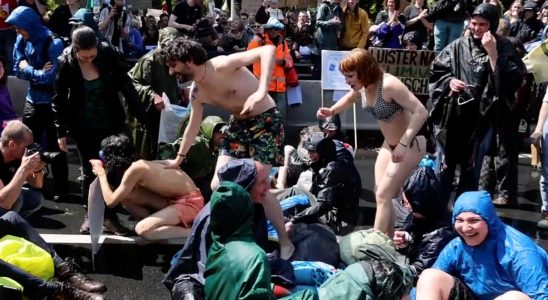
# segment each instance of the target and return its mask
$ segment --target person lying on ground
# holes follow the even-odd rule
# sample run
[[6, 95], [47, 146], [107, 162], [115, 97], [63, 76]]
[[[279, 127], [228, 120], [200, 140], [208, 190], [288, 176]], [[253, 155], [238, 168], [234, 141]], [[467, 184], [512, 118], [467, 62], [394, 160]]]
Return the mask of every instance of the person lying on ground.
[[528, 237], [510, 226], [504, 224], [497, 215], [490, 195], [484, 191], [462, 193], [455, 203], [452, 218], [453, 224], [459, 236], [451, 241], [442, 251], [432, 268], [423, 271], [417, 284], [417, 299], [423, 300], [442, 299], [473, 299], [484, 300], [491, 299], [502, 300], [506, 299], [517, 300], [525, 299], [542, 300], [548, 299], [548, 255]]
[[[98, 300], [106, 299], [100, 293], [105, 292], [107, 288], [103, 283], [96, 281], [81, 273], [71, 258], [63, 260], [50, 245], [46, 243], [34, 228], [15, 212], [9, 212], [0, 217], [0, 236], [5, 243], [4, 238], [8, 236], [18, 237], [30, 242], [42, 249], [50, 255], [53, 261], [54, 275], [58, 280], [49, 281], [40, 277], [36, 273], [40, 266], [34, 265], [30, 266], [29, 270], [25, 270], [25, 265], [16, 265], [16, 259], [11, 263], [5, 260], [6, 258], [0, 259], [0, 277], [6, 277], [13, 280], [23, 287], [23, 294], [30, 299], [39, 299], [48, 296], [52, 299]], [[6, 254], [8, 250], [5, 247], [1, 253]]]
[[135, 228], [137, 234], [149, 240], [158, 240], [174, 238], [180, 238], [188, 236], [193, 220], [204, 205], [204, 200], [199, 190], [187, 174], [179, 169], [166, 169], [162, 162], [158, 161], [133, 160], [133, 147], [128, 137], [124, 135], [115, 135], [105, 138], [101, 143], [100, 160], [90, 160], [94, 174], [98, 176], [103, 197], [107, 206], [112, 207], [121, 204], [133, 217], [140, 219]]

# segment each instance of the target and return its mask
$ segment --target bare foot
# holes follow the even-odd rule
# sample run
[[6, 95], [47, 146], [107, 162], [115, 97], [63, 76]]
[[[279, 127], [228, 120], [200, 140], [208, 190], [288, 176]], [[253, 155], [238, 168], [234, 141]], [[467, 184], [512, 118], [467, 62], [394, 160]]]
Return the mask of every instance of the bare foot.
[[295, 248], [291, 241], [287, 240], [287, 241], [283, 243], [280, 240], [280, 258], [287, 260], [292, 256], [295, 250]]

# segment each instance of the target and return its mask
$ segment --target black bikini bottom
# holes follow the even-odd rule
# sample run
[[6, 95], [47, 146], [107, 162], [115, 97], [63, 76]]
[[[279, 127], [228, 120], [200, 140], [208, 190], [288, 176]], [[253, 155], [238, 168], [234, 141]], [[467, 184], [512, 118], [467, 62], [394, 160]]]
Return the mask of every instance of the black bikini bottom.
[[[412, 148], [414, 145], [416, 141], [418, 148], [419, 152], [420, 150], [420, 148], [418, 144], [417, 136], [414, 138], [413, 138], [411, 142], [409, 147]], [[397, 146], [397, 144], [395, 145], [389, 145], [391, 144], [388, 145], [392, 152]]]

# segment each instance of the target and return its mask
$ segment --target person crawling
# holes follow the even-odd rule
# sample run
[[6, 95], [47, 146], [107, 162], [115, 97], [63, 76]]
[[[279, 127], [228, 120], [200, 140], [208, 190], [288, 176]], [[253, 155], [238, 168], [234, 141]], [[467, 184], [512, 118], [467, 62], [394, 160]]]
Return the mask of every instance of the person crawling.
[[193, 220], [204, 205], [204, 199], [200, 191], [188, 175], [180, 169], [166, 169], [164, 164], [160, 161], [133, 160], [134, 152], [130, 139], [124, 135], [112, 135], [101, 141], [100, 160], [90, 160], [94, 174], [98, 177], [103, 197], [107, 206], [112, 207], [121, 204], [134, 218], [141, 220], [136, 224], [135, 231], [138, 235], [150, 240], [159, 240], [184, 237], [188, 236]]

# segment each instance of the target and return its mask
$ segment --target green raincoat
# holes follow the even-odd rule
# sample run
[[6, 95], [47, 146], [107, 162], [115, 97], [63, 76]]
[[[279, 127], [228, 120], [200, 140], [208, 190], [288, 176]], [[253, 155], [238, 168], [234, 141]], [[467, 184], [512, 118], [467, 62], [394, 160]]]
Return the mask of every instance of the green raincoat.
[[205, 288], [206, 299], [240, 300], [245, 299], [275, 299], [271, 291], [271, 274], [265, 252], [254, 242], [253, 233], [253, 204], [249, 194], [240, 186], [231, 182], [222, 182], [211, 197], [211, 207], [210, 226], [213, 243], [210, 249], [204, 275], [206, 279]]
[[132, 80], [134, 86], [137, 91], [142, 102], [146, 108], [147, 124], [138, 124], [141, 126], [133, 126], [133, 135], [137, 151], [142, 159], [151, 160], [157, 158], [158, 144], [158, 136], [160, 116], [160, 112], [156, 110], [153, 100], [156, 94], [161, 96], [164, 92], [168, 97], [171, 103], [176, 104], [180, 103], [181, 96], [176, 77], [169, 75], [168, 67], [160, 59], [158, 52], [162, 46], [180, 36], [179, 30], [167, 27], [159, 31], [159, 44], [157, 49], [149, 52], [139, 59], [135, 66], [128, 73]]

